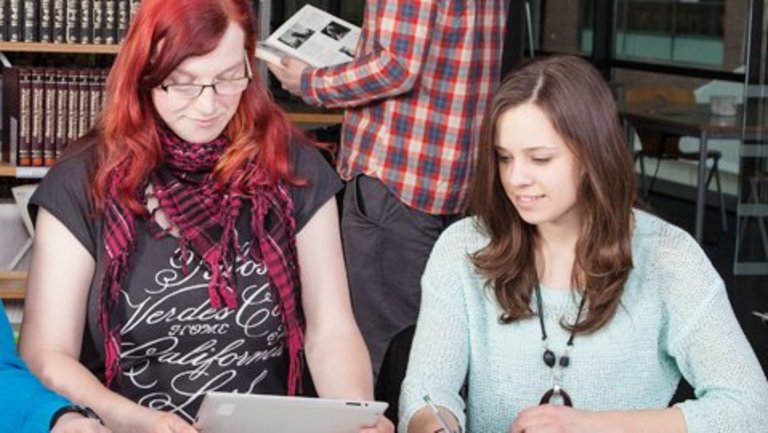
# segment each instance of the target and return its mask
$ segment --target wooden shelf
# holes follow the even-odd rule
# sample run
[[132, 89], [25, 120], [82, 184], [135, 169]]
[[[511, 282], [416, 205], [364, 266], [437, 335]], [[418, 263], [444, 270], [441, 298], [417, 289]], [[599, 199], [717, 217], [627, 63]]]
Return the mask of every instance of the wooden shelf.
[[49, 167], [19, 167], [0, 164], [0, 177], [11, 177], [23, 179], [41, 179], [48, 171]]
[[288, 116], [291, 121], [298, 124], [335, 124], [342, 123], [342, 114], [338, 113], [311, 113], [289, 112]]
[[94, 54], [116, 54], [119, 50], [120, 45], [108, 44], [80, 44], [58, 43], [26, 42], [0, 42], [0, 52], [30, 52], [53, 53], [71, 53]]
[[16, 169], [16, 167], [5, 165], [0, 165], [0, 177], [15, 177]]
[[289, 119], [293, 122], [299, 124], [338, 124], [342, 123], [343, 117], [343, 112], [341, 111], [309, 106], [305, 104], [290, 102], [279, 102], [279, 104], [288, 115]]
[[0, 299], [7, 300], [23, 300], [25, 295], [25, 283], [27, 274], [26, 271], [0, 271]]

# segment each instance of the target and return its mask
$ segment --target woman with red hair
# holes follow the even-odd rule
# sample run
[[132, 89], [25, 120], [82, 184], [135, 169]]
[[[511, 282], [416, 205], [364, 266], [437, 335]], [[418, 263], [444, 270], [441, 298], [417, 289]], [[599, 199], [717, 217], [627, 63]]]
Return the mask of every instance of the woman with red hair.
[[[143, 0], [109, 75], [107, 103], [98, 126], [49, 171], [30, 203], [37, 210], [37, 229], [20, 350], [32, 369], [49, 386], [79, 404], [91, 406], [114, 432], [196, 432], [192, 425], [203, 396], [210, 391], [293, 395], [301, 393], [302, 364], [305, 357], [317, 391], [320, 396], [365, 399], [372, 397], [372, 376], [368, 353], [352, 316], [340, 244], [335, 196], [342, 184], [317, 150], [303, 142], [253, 74], [255, 36], [250, 2], [243, 0]], [[392, 424], [383, 419], [367, 431], [392, 431]]]

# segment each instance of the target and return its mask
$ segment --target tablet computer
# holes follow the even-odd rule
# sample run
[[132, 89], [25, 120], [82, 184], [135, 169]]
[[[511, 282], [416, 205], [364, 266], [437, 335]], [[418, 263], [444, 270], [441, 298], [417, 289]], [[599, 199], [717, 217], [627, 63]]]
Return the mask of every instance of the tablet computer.
[[374, 425], [388, 406], [386, 402], [366, 401], [353, 401], [330, 399], [250, 394], [241, 394], [210, 392], [205, 397], [198, 413], [196, 426], [203, 433], [293, 433], [306, 431], [316, 433], [358, 433], [360, 428]]

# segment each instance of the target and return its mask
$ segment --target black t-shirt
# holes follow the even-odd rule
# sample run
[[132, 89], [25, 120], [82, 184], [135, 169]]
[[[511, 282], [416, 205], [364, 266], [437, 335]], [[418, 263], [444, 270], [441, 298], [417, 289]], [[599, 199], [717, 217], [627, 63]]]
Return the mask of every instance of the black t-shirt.
[[[287, 390], [288, 361], [277, 291], [269, 283], [265, 265], [250, 260], [249, 249], [258, 245], [249, 228], [249, 212], [244, 209], [236, 226], [236, 238], [245, 259], [233, 264], [238, 294], [238, 307], [232, 311], [224, 307], [216, 310], [211, 307], [208, 295], [209, 272], [200, 257], [193, 254], [183, 257], [178, 239], [170, 236], [154, 239], [146, 219], [137, 220], [136, 246], [115, 313], [120, 315], [122, 345], [121, 352], [122, 376], [117, 387], [120, 393], [140, 404], [160, 410], [174, 412], [189, 420], [194, 420], [205, 393], [211, 391], [270, 394], [285, 394]], [[88, 184], [94, 157], [93, 148], [89, 147], [63, 159], [50, 170], [31, 199], [31, 205], [43, 207], [65, 225], [96, 260], [96, 270], [88, 298], [87, 321], [80, 361], [102, 380], [104, 369], [103, 337], [98, 324], [98, 302], [105, 256], [102, 219], [94, 216], [93, 205], [88, 195]], [[291, 144], [292, 172], [307, 183], [303, 186], [291, 186], [297, 232], [308, 222], [315, 212], [342, 187], [337, 175], [317, 150], [302, 144]]]

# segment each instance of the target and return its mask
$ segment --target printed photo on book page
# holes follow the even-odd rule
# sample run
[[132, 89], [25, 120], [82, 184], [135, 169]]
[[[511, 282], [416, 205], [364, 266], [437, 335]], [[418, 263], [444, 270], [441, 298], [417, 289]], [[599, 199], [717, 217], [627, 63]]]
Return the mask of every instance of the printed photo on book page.
[[360, 34], [360, 28], [327, 12], [310, 5], [305, 5], [274, 32], [264, 41], [257, 43], [256, 56], [267, 62], [279, 63], [281, 58], [287, 55], [295, 57], [315, 67], [322, 67], [345, 63], [354, 59], [357, 44]]

